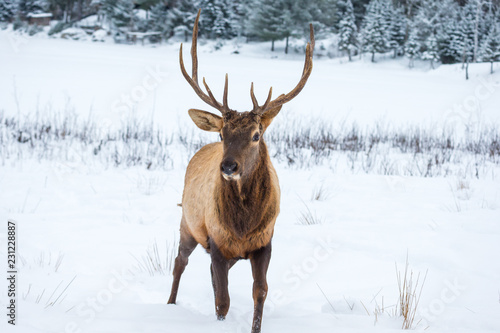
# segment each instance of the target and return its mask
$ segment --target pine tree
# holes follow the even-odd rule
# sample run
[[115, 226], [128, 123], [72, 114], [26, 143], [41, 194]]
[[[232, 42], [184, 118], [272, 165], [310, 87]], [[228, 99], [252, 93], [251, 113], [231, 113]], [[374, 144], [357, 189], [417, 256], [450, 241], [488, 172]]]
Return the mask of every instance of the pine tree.
[[408, 41], [406, 42], [405, 49], [405, 53], [409, 58], [410, 59], [409, 64], [409, 68], [413, 68], [414, 66], [414, 61], [420, 54], [420, 44], [417, 39], [416, 36], [416, 32], [415, 30], [410, 33], [410, 35]]
[[418, 41], [422, 44], [435, 32], [436, 28], [439, 24], [439, 11], [440, 5], [439, 0], [423, 0], [420, 5], [417, 9], [416, 13], [412, 20], [412, 26], [415, 31], [415, 36]]
[[460, 12], [461, 19], [460, 24], [460, 31], [462, 35], [461, 46], [462, 59], [462, 63], [469, 62], [473, 60], [475, 52], [474, 43], [474, 37], [476, 25], [476, 4], [469, 0], [466, 5], [462, 9]]
[[233, 26], [235, 14], [232, 10], [232, 6], [230, 6], [231, 0], [201, 0], [198, 5], [202, 10], [203, 14], [200, 18], [200, 35], [210, 38], [219, 38], [228, 39], [234, 37], [237, 33], [235, 27]]
[[459, 62], [461, 58], [463, 48], [462, 43], [462, 35], [458, 23], [456, 19], [451, 19], [445, 22], [443, 27], [440, 31], [437, 36], [438, 46], [440, 55], [440, 59], [443, 64], [447, 64], [452, 63]]
[[48, 8], [48, 3], [44, 0], [19, 0], [17, 1], [18, 7], [18, 13], [22, 19], [26, 18], [28, 14], [33, 13], [41, 13], [45, 12]]
[[496, 61], [500, 61], [500, 30], [497, 24], [493, 24], [487, 36], [484, 40], [481, 49], [481, 56], [482, 60], [491, 63], [490, 72], [492, 75], [493, 71], [493, 63]]
[[[482, 45], [482, 40], [486, 38], [491, 28], [494, 24], [497, 24], [495, 18], [495, 8], [493, 5], [492, 1], [489, 1], [487, 6], [486, 4], [485, 8], [485, 12], [480, 21], [479, 19], [479, 37], [480, 45]], [[500, 8], [496, 8], [498, 12]]]
[[434, 62], [439, 61], [440, 57], [438, 45], [435, 35], [430, 35], [425, 44], [426, 48], [426, 49], [422, 54], [422, 59], [425, 60], [430, 60], [430, 64], [432, 69], [434, 69]]
[[187, 43], [191, 30], [193, 26], [197, 11], [196, 7], [192, 0], [180, 0], [175, 7], [168, 11], [167, 15], [169, 24], [172, 31], [179, 31], [184, 33], [184, 38]]
[[14, 18], [16, 10], [16, 4], [11, 0], [4, 0], [0, 1], [0, 22], [9, 22]]
[[112, 16], [112, 21], [114, 26], [118, 28], [127, 28], [131, 31], [134, 30], [136, 19], [137, 19], [134, 12], [134, 4], [132, 0], [117, 0]]
[[345, 10], [342, 17], [341, 21], [339, 23], [339, 50], [347, 52], [349, 60], [350, 62], [352, 59], [352, 53], [356, 48], [357, 41], [356, 40], [357, 28], [355, 23], [355, 19], [351, 0], [345, 0]]
[[160, 2], [150, 7], [150, 13], [148, 25], [148, 29], [156, 32], [160, 32], [163, 37], [169, 37], [172, 33], [172, 27], [168, 15], [169, 12], [166, 6], [161, 2]]
[[229, 2], [230, 10], [231, 14], [232, 12], [230, 24], [233, 28], [233, 30], [236, 36], [241, 36], [245, 34], [245, 28], [249, 19], [247, 9], [248, 11], [247, 0], [234, 0]]
[[391, 18], [389, 30], [389, 40], [390, 48], [393, 49], [394, 53], [393, 57], [396, 58], [397, 55], [403, 53], [404, 49], [404, 46], [406, 38], [406, 27], [407, 29], [406, 18], [400, 9], [394, 9]]
[[387, 51], [389, 44], [388, 37], [387, 24], [385, 20], [385, 12], [383, 11], [384, 7], [379, 0], [371, 0], [368, 7], [363, 26], [363, 47], [365, 51], [372, 54], [371, 61], [375, 62], [375, 53], [382, 53]]
[[301, 22], [298, 24], [302, 24], [303, 30], [306, 36], [309, 36], [309, 22], [314, 24], [315, 31], [318, 35], [323, 31], [330, 31], [336, 27], [338, 21], [337, 19], [338, 13], [343, 13], [345, 10], [340, 11], [341, 4], [339, 3], [347, 1], [337, 0], [314, 0], [312, 1], [301, 1], [304, 3], [308, 4], [308, 11], [311, 17], [310, 21], [306, 22]]
[[291, 15], [288, 13], [283, 0], [258, 0], [254, 2], [253, 13], [250, 19], [250, 33], [264, 40], [270, 41], [272, 42], [271, 51], [274, 51], [274, 42], [279, 39], [285, 38], [288, 32], [286, 25], [290, 24]]
[[115, 9], [116, 3], [116, 1], [112, 0], [99, 0], [98, 5], [99, 3], [99, 14], [103, 16], [106, 21], [107, 21], [111, 28], [113, 28], [113, 17]]

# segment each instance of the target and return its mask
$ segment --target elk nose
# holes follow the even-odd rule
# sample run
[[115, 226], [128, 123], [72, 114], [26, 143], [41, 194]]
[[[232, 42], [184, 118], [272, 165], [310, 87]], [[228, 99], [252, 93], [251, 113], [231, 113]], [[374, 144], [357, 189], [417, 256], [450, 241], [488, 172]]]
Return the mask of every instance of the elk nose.
[[236, 161], [232, 160], [226, 160], [221, 163], [221, 171], [225, 173], [227, 175], [231, 175], [236, 172], [238, 168], [238, 164]]

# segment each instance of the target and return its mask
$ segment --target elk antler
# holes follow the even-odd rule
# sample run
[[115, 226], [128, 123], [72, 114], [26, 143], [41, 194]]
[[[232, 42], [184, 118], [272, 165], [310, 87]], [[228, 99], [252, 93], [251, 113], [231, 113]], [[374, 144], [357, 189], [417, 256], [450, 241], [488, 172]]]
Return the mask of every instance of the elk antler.
[[[179, 57], [181, 70], [183, 75], [199, 97], [206, 103], [218, 110], [224, 115], [229, 111], [227, 99], [228, 89], [228, 76], [226, 72], [223, 99], [223, 104], [218, 102], [213, 95], [204, 78], [203, 83], [208, 94], [203, 92], [198, 83], [198, 68], [197, 49], [198, 23], [201, 11], [200, 9], [195, 20], [193, 30], [191, 51], [192, 63], [192, 76], [188, 75], [183, 62], [182, 49], [183, 44], [181, 42]], [[295, 88], [287, 94], [283, 94], [271, 101], [272, 91], [272, 87], [270, 88], [268, 96], [265, 103], [261, 106], [259, 106], [253, 90], [253, 82], [250, 90], [253, 106], [252, 112], [261, 115], [288, 102], [298, 95], [303, 88], [309, 77], [312, 71], [313, 50], [315, 45], [314, 32], [312, 24], [310, 24], [310, 41], [306, 47], [306, 51], [305, 62], [301, 79]]]
[[218, 102], [213, 95], [204, 78], [203, 79], [203, 83], [208, 93], [208, 95], [203, 92], [198, 83], [198, 70], [197, 47], [198, 25], [201, 9], [199, 9], [197, 16], [195, 20], [194, 25], [192, 39], [191, 53], [192, 61], [192, 76], [190, 77], [187, 72], [184, 65], [182, 53], [182, 44], [181, 42], [179, 57], [181, 70], [183, 75], [199, 97], [206, 103], [218, 110], [224, 115], [229, 109], [227, 101], [228, 87], [228, 75], [226, 74], [225, 78], [225, 82], [223, 98], [223, 104]]
[[287, 94], [283, 94], [271, 101], [272, 87], [270, 88], [267, 100], [262, 106], [259, 106], [256, 98], [253, 91], [253, 83], [251, 84], [251, 88], [250, 92], [254, 108], [252, 112], [261, 115], [284, 104], [288, 102], [298, 95], [305, 85], [312, 71], [313, 52], [315, 44], [314, 34], [314, 30], [312, 24], [310, 24], [310, 43], [308, 43], [306, 47], [306, 51], [305, 62], [301, 79], [295, 88]]

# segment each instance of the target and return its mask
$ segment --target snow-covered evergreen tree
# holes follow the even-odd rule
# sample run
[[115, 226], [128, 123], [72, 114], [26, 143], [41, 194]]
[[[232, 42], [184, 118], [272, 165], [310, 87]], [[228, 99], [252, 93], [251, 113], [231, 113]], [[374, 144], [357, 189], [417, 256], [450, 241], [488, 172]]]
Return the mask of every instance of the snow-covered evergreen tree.
[[344, 5], [345, 10], [339, 23], [339, 50], [346, 52], [350, 62], [352, 59], [352, 52], [356, 49], [357, 39], [356, 37], [357, 33], [357, 27], [355, 23], [355, 19], [351, 0], [346, 0]]
[[193, 27], [195, 18], [197, 13], [197, 9], [195, 5], [192, 0], [179, 0], [176, 6], [170, 9], [167, 14], [170, 27], [171, 31], [183, 32], [185, 41], [187, 42]]
[[392, 0], [379, 0], [380, 2], [380, 6], [381, 14], [383, 18], [383, 24], [385, 24], [385, 31], [386, 29], [388, 39], [389, 39], [390, 29], [392, 19], [394, 10]]
[[483, 2], [483, 5], [484, 13], [479, 21], [479, 29], [480, 45], [482, 45], [481, 41], [485, 38], [487, 37], [492, 26], [497, 23], [496, 20], [495, 13], [495, 9], [499, 12], [499, 8], [495, 8], [493, 5], [493, 1], [485, 1], [487, 2]]
[[[330, 31], [334, 29], [337, 25], [338, 20], [337, 19], [338, 13], [340, 13], [340, 3], [343, 0], [314, 0], [310, 1], [301, 1], [307, 5], [307, 9], [311, 17], [310, 21], [304, 22], [299, 22], [307, 36], [309, 35], [309, 23], [313, 23], [316, 33], [321, 34], [321, 31]], [[300, 2], [300, 0], [294, 0]], [[342, 8], [342, 12], [344, 11]]]
[[440, 4], [439, 0], [423, 0], [420, 6], [417, 7], [416, 13], [412, 20], [412, 26], [415, 31], [415, 36], [418, 41], [422, 44], [429, 38], [429, 36], [436, 32], [437, 27], [439, 24], [439, 18]]
[[0, 2], [0, 22], [9, 22], [14, 18], [16, 11], [17, 7], [15, 2], [12, 0], [3, 0], [1, 1]]
[[235, 25], [234, 27], [235, 18], [235, 14], [232, 10], [234, 7], [230, 6], [231, 0], [200, 0], [198, 5], [202, 10], [203, 15], [200, 18], [199, 34], [212, 39], [217, 38], [227, 39], [236, 36], [237, 32]]
[[113, 27], [113, 21], [112, 21], [114, 13], [116, 2], [117, 1], [111, 0], [100, 0], [96, 3], [99, 5], [99, 13], [109, 25], [112, 29]]
[[291, 16], [286, 8], [283, 0], [256, 0], [253, 9], [253, 13], [250, 19], [250, 28], [249, 30], [250, 34], [254, 35], [264, 40], [271, 41], [271, 50], [274, 51], [274, 42], [279, 39], [285, 38], [291, 24]]
[[482, 61], [491, 62], [490, 73], [493, 73], [493, 63], [500, 60], [500, 29], [498, 24], [493, 24], [488, 34], [484, 40], [481, 49], [481, 57]]
[[460, 27], [456, 19], [450, 19], [444, 23], [437, 36], [438, 45], [441, 61], [444, 65], [445, 64], [460, 62], [463, 49], [462, 40], [463, 42], [462, 34], [460, 30]]
[[430, 36], [429, 37], [425, 43], [425, 49], [426, 49], [422, 54], [422, 59], [425, 60], [430, 60], [430, 64], [432, 69], [434, 69], [434, 62], [436, 62], [440, 60], [439, 48], [438, 47], [437, 39], [434, 34]]
[[462, 62], [472, 61], [476, 52], [474, 46], [476, 23], [476, 13], [477, 7], [476, 0], [469, 0], [460, 12], [461, 19], [460, 22], [460, 29], [462, 36], [461, 46], [462, 58]]
[[134, 12], [134, 4], [133, 0], [118, 0], [114, 8], [112, 15], [112, 20], [113, 26], [118, 28], [119, 30], [124, 28], [128, 28], [130, 30], [134, 30], [136, 19], [137, 19]]
[[236, 36], [241, 36], [245, 34], [247, 23], [249, 19], [248, 14], [248, 4], [247, 6], [248, 1], [244, 0], [234, 0], [229, 2], [230, 10], [231, 14], [232, 12], [230, 25], [231, 25]]
[[17, 5], [18, 13], [22, 19], [26, 18], [28, 14], [33, 13], [33, 14], [45, 12], [48, 8], [49, 5], [47, 1], [43, 0], [17, 0]]
[[406, 18], [400, 8], [394, 9], [391, 18], [389, 29], [389, 43], [390, 47], [394, 52], [394, 59], [398, 55], [403, 53], [404, 49], [404, 46], [406, 38], [406, 28], [407, 30]]
[[168, 16], [169, 11], [163, 2], [159, 2], [151, 7], [149, 16], [148, 25], [148, 29], [156, 32], [160, 32], [163, 37], [169, 37], [172, 33], [172, 26]]
[[415, 30], [413, 30], [410, 34], [408, 40], [405, 45], [405, 53], [409, 58], [409, 68], [413, 68], [414, 66], [414, 60], [419, 57], [420, 53], [420, 44], [417, 39]]
[[381, 53], [386, 52], [389, 46], [387, 23], [385, 19], [385, 14], [384, 10], [385, 6], [382, 5], [381, 0], [371, 0], [368, 6], [363, 25], [363, 50], [372, 54], [371, 61], [375, 62], [375, 53]]
[[[455, 23], [458, 19], [458, 5], [456, 1], [452, 0], [422, 0], [417, 8], [417, 11], [415, 15], [412, 19], [412, 26], [415, 31], [416, 29], [416, 37], [422, 47], [422, 51], [426, 52], [427, 42], [430, 36], [435, 35], [439, 42], [442, 40], [444, 44], [449, 44], [450, 40], [449, 36], [451, 32], [450, 28], [452, 20]], [[451, 60], [448, 62], [453, 62], [456, 60]]]

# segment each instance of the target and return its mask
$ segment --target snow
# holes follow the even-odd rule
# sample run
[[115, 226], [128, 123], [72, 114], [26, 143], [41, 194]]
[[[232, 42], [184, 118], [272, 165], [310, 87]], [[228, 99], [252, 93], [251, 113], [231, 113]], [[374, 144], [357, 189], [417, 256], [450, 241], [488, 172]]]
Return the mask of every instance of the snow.
[[[63, 40], [52, 40], [49, 45], [44, 39], [21, 37], [2, 33], [0, 42], [8, 45], [0, 55], [0, 61], [10, 65], [3, 68], [0, 89], [3, 93], [2, 105], [6, 113], [18, 113], [16, 94], [19, 102], [19, 112], [26, 114], [36, 109], [42, 112], [49, 103], [54, 110], [64, 109], [69, 104], [80, 114], [96, 113], [111, 124], [132, 113], [150, 116], [153, 112], [155, 121], [171, 128], [176, 126], [178, 118], [182, 123], [190, 122], [186, 109], [191, 108], [207, 109], [204, 104], [181, 79], [178, 58], [179, 42], [153, 48], [138, 46], [75, 42], [70, 44]], [[365, 61], [348, 62], [344, 59], [321, 60], [315, 63], [311, 80], [298, 97], [287, 108], [287, 113], [297, 116], [318, 116], [336, 122], [343, 120], [355, 120], [363, 124], [370, 124], [385, 117], [394, 124], [442, 124], [455, 117], [475, 117], [490, 123], [499, 121], [500, 95], [498, 91], [500, 67], [496, 64], [496, 73], [489, 76], [489, 63], [470, 65], [471, 80], [465, 82], [460, 65], [442, 66], [432, 72], [428, 63], [421, 64], [412, 70], [407, 69], [408, 59], [397, 61], [385, 60], [377, 54], [380, 63], [370, 64], [368, 55]], [[199, 78], [205, 77], [215, 96], [222, 96], [224, 73], [229, 73], [229, 104], [233, 109], [248, 110], [252, 103], [249, 95], [250, 83], [254, 82], [256, 97], [263, 101], [271, 85], [275, 94], [290, 91], [298, 81], [303, 65], [303, 55], [295, 54], [284, 57], [281, 44], [273, 55], [269, 50], [270, 44], [239, 44], [239, 54], [232, 53], [237, 47], [229, 43], [219, 52], [213, 52], [213, 43], [200, 46]], [[185, 44], [184, 57], [190, 71], [189, 44]], [[51, 84], [46, 84], [49, 76]]]
[[[500, 330], [500, 265], [496, 257], [500, 250], [500, 184], [497, 167], [487, 178], [436, 177], [432, 178], [389, 176], [332, 171], [326, 167], [315, 167], [308, 170], [288, 168], [284, 163], [275, 163], [282, 191], [281, 211], [275, 230], [272, 259], [268, 273], [269, 293], [264, 311], [263, 332], [392, 332], [401, 328], [402, 318], [393, 314], [399, 293], [395, 265], [403, 271], [408, 254], [411, 271], [426, 277], [416, 319], [416, 329], [434, 332], [496, 332]], [[1, 258], [6, 258], [6, 220], [11, 219], [18, 222], [19, 275], [18, 288], [19, 313], [16, 328], [4, 326], [16, 332], [250, 332], [252, 308], [252, 278], [249, 262], [238, 262], [229, 275], [231, 306], [226, 321], [218, 322], [215, 316], [208, 255], [199, 247], [194, 251], [181, 281], [177, 305], [166, 305], [172, 279], [170, 274], [150, 274], [137, 265], [157, 243], [162, 259], [177, 240], [181, 211], [179, 207], [186, 164], [167, 171], [107, 167], [94, 163], [6, 159], [0, 167]], [[166, 129], [194, 128], [185, 110], [192, 108], [209, 109], [197, 98], [178, 71], [178, 43], [149, 47], [23, 37], [1, 30], [0, 108], [8, 115], [28, 115], [73, 112], [85, 118], [90, 113], [103, 124], [118, 122], [131, 115], [153, 120]], [[441, 66], [432, 72], [421, 62], [409, 71], [406, 59], [398, 62], [379, 56], [379, 62], [315, 59], [313, 74], [302, 93], [282, 110], [275, 123], [312, 116], [336, 124], [347, 118], [366, 126], [382, 119], [396, 125], [442, 126], [453, 119], [455, 125], [465, 126], [476, 120], [484, 125], [498, 123], [500, 66], [495, 64], [496, 74], [489, 75], [489, 64], [470, 64], [471, 80], [465, 81], [460, 66]], [[249, 87], [253, 80], [259, 100], [263, 100], [271, 84], [276, 95], [294, 88], [303, 67], [302, 54], [281, 55], [281, 43], [275, 55], [268, 51], [269, 44], [227, 44], [217, 52], [211, 43], [204, 44], [199, 53], [200, 76], [205, 76], [216, 97], [222, 95], [224, 72], [229, 71], [229, 105], [241, 111], [250, 108]], [[321, 223], [307, 226], [297, 223], [307, 207]], [[313, 193], [323, 186], [324, 199], [313, 200]], [[6, 306], [6, 288], [1, 288], [2, 307]], [[185, 60], [189, 67], [189, 45], [185, 45]], [[126, 100], [135, 96], [137, 101], [128, 106]], [[382, 307], [385, 313], [373, 314]]]
[[97, 29], [99, 30], [94, 31], [92, 35], [92, 39], [93, 41], [97, 41], [104, 42], [105, 41], [107, 36], [107, 32], [103, 29]]
[[28, 16], [26, 17], [39, 18], [52, 17], [52, 13], [30, 13], [26, 15]]

